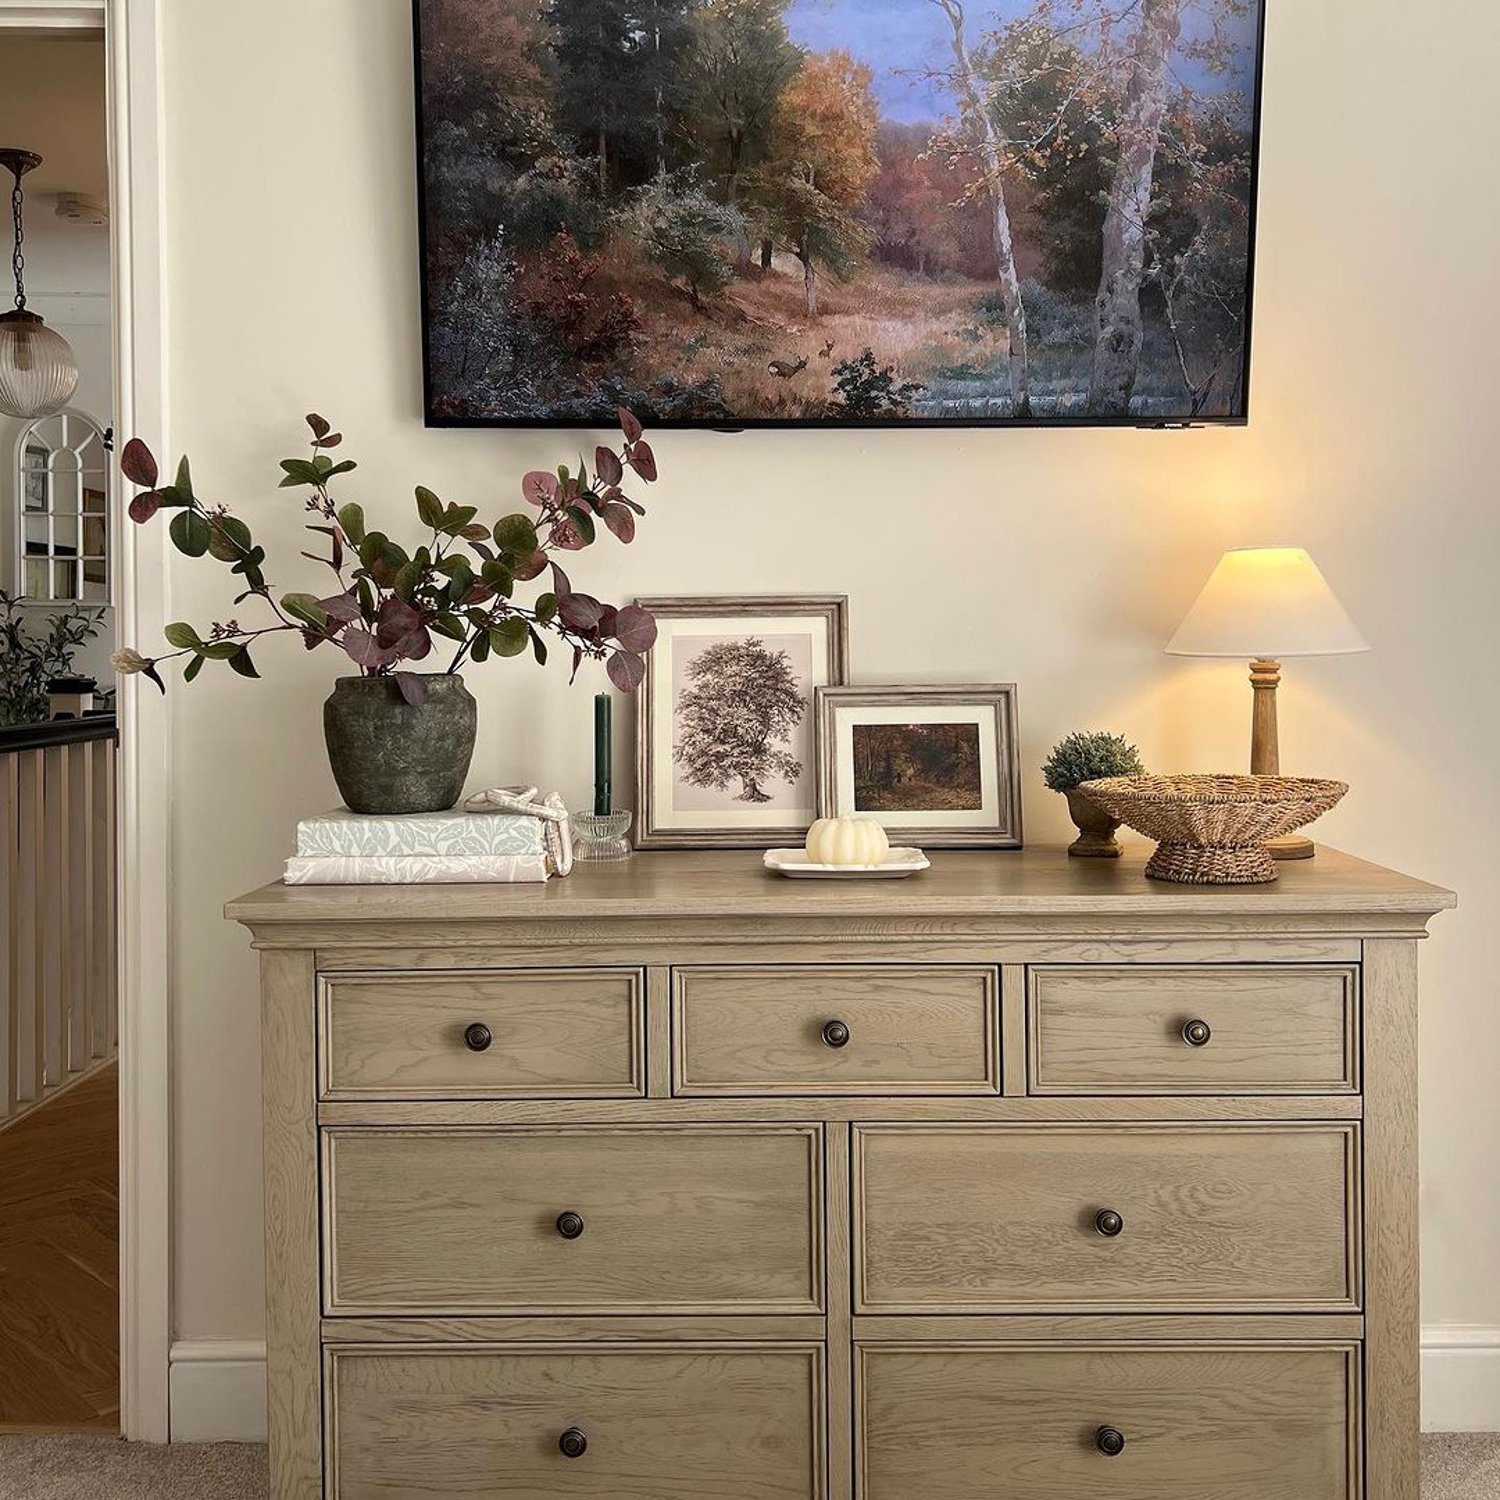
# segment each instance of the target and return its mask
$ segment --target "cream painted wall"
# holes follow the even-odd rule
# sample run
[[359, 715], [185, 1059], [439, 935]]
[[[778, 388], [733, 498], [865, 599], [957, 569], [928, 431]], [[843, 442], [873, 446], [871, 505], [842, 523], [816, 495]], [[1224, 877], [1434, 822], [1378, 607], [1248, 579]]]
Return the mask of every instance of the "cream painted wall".
[[[1346, 776], [1355, 789], [1321, 831], [1332, 842], [1460, 888], [1465, 908], [1441, 921], [1424, 957], [1425, 1319], [1500, 1326], [1500, 1181], [1491, 1164], [1500, 1118], [1496, 831], [1500, 800], [1492, 765], [1500, 724], [1490, 656], [1500, 625], [1493, 571], [1500, 544], [1493, 434], [1500, 325], [1491, 281], [1499, 217], [1477, 154], [1497, 124], [1488, 66], [1500, 50], [1500, 11], [1477, 0], [1432, 0], [1417, 23], [1406, 0], [1369, 0], [1352, 13], [1336, 0], [1271, 0], [1253, 425], [1245, 432], [663, 435], [657, 446], [665, 476], [634, 548], [599, 547], [577, 570], [601, 593], [847, 589], [852, 599], [855, 680], [1018, 680], [1031, 839], [1061, 838], [1066, 819], [1034, 770], [1054, 737], [1079, 725], [1128, 730], [1157, 768], [1238, 768], [1247, 754], [1249, 691], [1237, 666], [1170, 662], [1160, 648], [1224, 546], [1289, 541], [1310, 547], [1375, 646], [1370, 656], [1293, 665], [1283, 700], [1287, 768]], [[500, 513], [524, 469], [572, 456], [567, 436], [423, 431], [420, 412], [408, 0], [260, 0], [252, 18], [237, 0], [167, 0], [172, 420], [203, 492], [239, 503], [279, 557], [297, 546], [298, 504], [275, 492], [276, 460], [299, 443], [300, 414], [318, 408], [341, 424], [362, 467], [346, 494], [399, 521], [417, 481]], [[262, 652], [266, 681], [249, 684], [219, 671], [174, 694], [176, 725], [174, 1096], [177, 1337], [255, 1338], [261, 1327], [256, 968], [243, 933], [220, 921], [221, 901], [276, 874], [296, 818], [336, 801], [320, 745], [319, 707], [336, 663], [295, 649]], [[581, 798], [588, 782], [590, 680], [569, 693], [564, 675], [515, 661], [473, 676], [483, 715], [474, 776], [489, 782], [533, 778]], [[173, 616], [205, 623], [232, 610], [218, 570], [176, 559]]]

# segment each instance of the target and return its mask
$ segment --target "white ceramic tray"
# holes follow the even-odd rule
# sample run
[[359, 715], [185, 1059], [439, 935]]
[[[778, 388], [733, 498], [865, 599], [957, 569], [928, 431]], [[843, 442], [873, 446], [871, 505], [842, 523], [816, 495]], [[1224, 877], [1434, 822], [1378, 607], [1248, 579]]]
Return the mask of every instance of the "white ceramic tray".
[[804, 849], [769, 849], [764, 856], [764, 864], [769, 870], [791, 878], [808, 879], [899, 879], [930, 868], [930, 862], [921, 850], [912, 848], [890, 848], [884, 862], [878, 865], [835, 865], [812, 862]]

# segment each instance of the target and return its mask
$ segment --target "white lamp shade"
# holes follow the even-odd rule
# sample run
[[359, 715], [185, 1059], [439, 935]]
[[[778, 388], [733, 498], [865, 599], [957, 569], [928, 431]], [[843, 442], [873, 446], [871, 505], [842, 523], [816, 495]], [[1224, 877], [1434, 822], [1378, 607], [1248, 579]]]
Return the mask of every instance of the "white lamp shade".
[[0, 413], [28, 420], [55, 414], [67, 406], [78, 384], [76, 357], [67, 341], [33, 314], [15, 311], [0, 316]]
[[1305, 549], [1285, 547], [1229, 551], [1223, 556], [1193, 606], [1166, 648], [1169, 655], [1277, 659], [1288, 657], [1356, 653], [1370, 648]]

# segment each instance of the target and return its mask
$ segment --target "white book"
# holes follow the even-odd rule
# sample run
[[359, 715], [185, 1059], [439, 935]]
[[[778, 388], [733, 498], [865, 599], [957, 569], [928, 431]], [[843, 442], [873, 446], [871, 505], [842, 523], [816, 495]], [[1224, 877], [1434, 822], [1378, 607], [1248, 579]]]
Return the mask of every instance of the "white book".
[[283, 877], [286, 884], [381, 885], [480, 883], [545, 883], [549, 874], [545, 856], [540, 853], [531, 855], [465, 856], [322, 856], [289, 858]]
[[543, 823], [536, 817], [503, 813], [471, 813], [458, 809], [446, 812], [399, 815], [361, 815], [342, 808], [298, 822], [296, 849], [297, 857], [495, 856], [533, 856], [544, 852]]

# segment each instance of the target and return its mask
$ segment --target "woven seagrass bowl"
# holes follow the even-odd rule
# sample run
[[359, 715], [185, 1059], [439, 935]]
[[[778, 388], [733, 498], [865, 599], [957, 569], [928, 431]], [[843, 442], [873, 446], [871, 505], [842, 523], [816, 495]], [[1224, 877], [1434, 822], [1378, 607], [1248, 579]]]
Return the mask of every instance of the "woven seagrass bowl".
[[1313, 821], [1336, 805], [1349, 789], [1345, 783], [1321, 779], [1240, 775], [1175, 775], [1105, 778], [1084, 783], [1082, 790], [1115, 818], [1159, 843], [1145, 870], [1151, 878], [1190, 884], [1254, 884], [1277, 879], [1276, 864], [1263, 845]]

